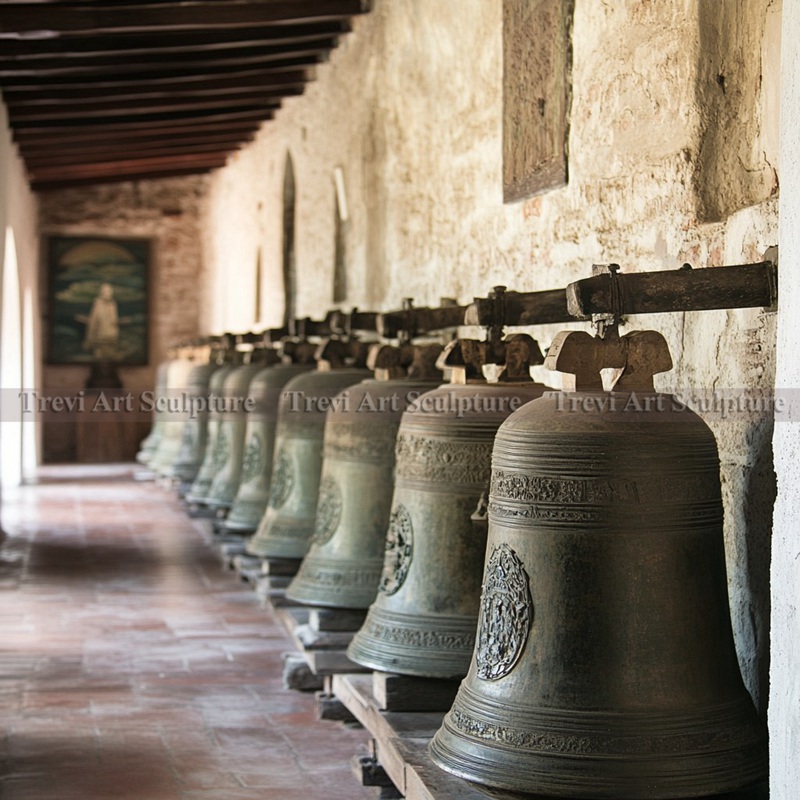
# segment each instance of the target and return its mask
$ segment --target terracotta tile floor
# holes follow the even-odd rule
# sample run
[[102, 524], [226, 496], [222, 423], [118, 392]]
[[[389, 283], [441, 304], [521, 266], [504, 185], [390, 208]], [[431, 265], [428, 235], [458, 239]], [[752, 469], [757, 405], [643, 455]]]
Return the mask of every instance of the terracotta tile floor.
[[0, 797], [7, 800], [355, 800], [376, 796], [359, 785], [349, 769], [350, 757], [364, 749], [367, 732], [317, 720], [313, 695], [282, 688], [282, 653], [293, 648], [283, 628], [259, 605], [254, 592], [223, 569], [207, 541], [206, 522], [189, 520], [174, 495], [161, 487], [132, 480], [133, 466], [50, 467], [43, 470], [41, 484], [3, 493], [0, 519], [7, 536], [0, 550], [0, 704], [3, 736], [0, 740]]

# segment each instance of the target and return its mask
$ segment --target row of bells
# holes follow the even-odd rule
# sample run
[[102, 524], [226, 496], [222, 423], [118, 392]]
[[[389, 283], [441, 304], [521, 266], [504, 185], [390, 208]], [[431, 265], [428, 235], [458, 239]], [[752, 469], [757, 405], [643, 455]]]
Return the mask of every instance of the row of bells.
[[159, 370], [157, 392], [185, 384], [199, 394], [233, 397], [246, 391], [257, 400], [250, 414], [214, 414], [178, 423], [158, 419], [139, 456], [154, 469], [185, 482], [187, 501], [227, 510], [225, 529], [247, 535], [249, 554], [295, 564], [297, 570], [286, 595], [305, 605], [366, 610], [366, 619], [347, 650], [351, 660], [375, 670], [434, 678], [463, 679], [454, 703], [429, 747], [437, 765], [470, 781], [520, 792], [575, 798], [678, 798], [722, 793], [755, 783], [766, 773], [766, 731], [742, 682], [732, 634], [727, 592], [718, 452], [712, 432], [696, 414], [653, 393], [646, 413], [628, 413], [631, 398], [623, 393], [577, 392], [569, 398], [533, 383], [441, 385], [411, 380], [377, 381], [363, 369], [316, 370], [311, 364], [189, 365], [170, 361]]

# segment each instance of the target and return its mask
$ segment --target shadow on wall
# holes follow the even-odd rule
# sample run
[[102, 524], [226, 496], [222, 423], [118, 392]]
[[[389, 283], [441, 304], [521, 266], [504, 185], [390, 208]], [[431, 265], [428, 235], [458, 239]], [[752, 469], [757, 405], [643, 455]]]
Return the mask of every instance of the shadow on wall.
[[757, 707], [761, 715], [766, 718], [769, 688], [770, 588], [771, 543], [774, 506], [777, 494], [777, 481], [774, 466], [772, 444], [774, 420], [770, 419], [759, 426], [754, 426], [748, 440], [752, 441], [751, 452], [753, 459], [751, 466], [747, 468], [743, 485], [742, 511], [747, 532], [744, 542], [745, 548], [743, 570], [746, 577], [746, 589], [751, 597], [749, 627], [752, 631], [750, 659], [755, 662], [755, 684], [751, 687]]

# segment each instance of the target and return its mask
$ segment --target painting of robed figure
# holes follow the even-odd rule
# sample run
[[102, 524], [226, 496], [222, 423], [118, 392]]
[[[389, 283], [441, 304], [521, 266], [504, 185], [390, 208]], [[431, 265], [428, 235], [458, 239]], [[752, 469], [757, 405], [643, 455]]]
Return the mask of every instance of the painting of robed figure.
[[148, 273], [150, 246], [149, 240], [94, 237], [51, 236], [47, 243], [50, 296], [50, 315], [48, 360], [49, 364], [88, 364], [106, 362], [128, 365], [142, 365], [147, 363], [148, 295]]

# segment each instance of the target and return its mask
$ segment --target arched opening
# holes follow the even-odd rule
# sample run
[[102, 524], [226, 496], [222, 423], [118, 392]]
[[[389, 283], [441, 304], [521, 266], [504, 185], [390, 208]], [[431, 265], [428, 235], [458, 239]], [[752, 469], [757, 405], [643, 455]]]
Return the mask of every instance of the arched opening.
[[296, 316], [296, 285], [295, 262], [295, 180], [293, 164], [291, 156], [288, 152], [285, 165], [283, 192], [283, 270], [284, 292], [284, 325], [291, 326]]
[[15, 239], [12, 227], [6, 227], [2, 276], [2, 302], [0, 328], [0, 485], [7, 487], [19, 486], [22, 481], [22, 454], [23, 430], [21, 416], [20, 394], [23, 384], [22, 318], [20, 304], [20, 287]]
[[[34, 391], [37, 385], [34, 304], [33, 292], [30, 287], [26, 287], [23, 293], [22, 338], [22, 367], [21, 371], [23, 391], [27, 393]], [[26, 420], [22, 426], [22, 482], [27, 483], [35, 482], [39, 461], [39, 422], [35, 419], [30, 421]]]

